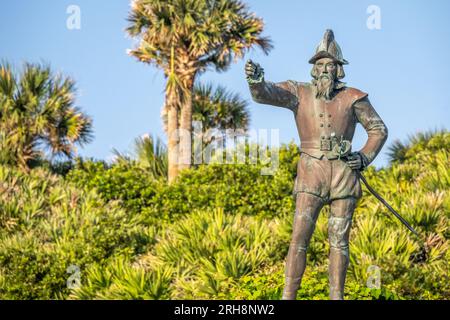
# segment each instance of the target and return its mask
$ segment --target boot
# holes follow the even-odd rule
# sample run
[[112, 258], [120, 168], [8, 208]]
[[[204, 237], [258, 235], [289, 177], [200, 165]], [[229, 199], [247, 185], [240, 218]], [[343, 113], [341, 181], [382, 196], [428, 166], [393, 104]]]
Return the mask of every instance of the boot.
[[296, 278], [290, 277], [286, 277], [285, 280], [285, 286], [283, 291], [282, 300], [296, 300], [296, 298], [297, 292], [300, 286], [301, 278], [302, 277]]

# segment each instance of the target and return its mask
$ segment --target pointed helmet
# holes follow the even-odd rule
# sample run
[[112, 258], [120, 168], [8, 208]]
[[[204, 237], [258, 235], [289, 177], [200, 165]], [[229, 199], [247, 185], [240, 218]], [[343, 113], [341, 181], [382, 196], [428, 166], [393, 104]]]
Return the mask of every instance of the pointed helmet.
[[323, 37], [316, 50], [316, 54], [309, 60], [309, 63], [314, 64], [318, 60], [322, 58], [330, 58], [334, 60], [338, 63], [342, 65], [349, 64], [343, 57], [341, 49], [335, 40], [333, 31], [331, 29], [327, 29]]

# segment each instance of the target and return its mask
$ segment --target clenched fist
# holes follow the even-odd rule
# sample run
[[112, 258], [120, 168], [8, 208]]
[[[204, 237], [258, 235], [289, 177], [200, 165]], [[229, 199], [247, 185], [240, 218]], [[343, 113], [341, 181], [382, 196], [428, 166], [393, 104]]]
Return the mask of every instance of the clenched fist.
[[364, 157], [364, 155], [358, 152], [352, 152], [351, 154], [347, 156], [347, 165], [353, 170], [357, 170], [361, 171], [364, 170], [367, 165], [367, 161]]
[[264, 74], [264, 70], [263, 69], [258, 63], [254, 63], [253, 61], [249, 59], [246, 63], [245, 68], [245, 72], [247, 80], [251, 83], [261, 82], [263, 78]]

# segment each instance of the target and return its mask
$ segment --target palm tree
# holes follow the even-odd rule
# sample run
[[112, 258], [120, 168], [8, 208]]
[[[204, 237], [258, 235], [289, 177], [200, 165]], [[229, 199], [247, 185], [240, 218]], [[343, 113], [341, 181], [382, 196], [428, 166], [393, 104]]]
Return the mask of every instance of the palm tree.
[[[240, 129], [243, 133], [247, 132], [249, 123], [249, 112], [247, 108], [247, 102], [238, 95], [227, 91], [224, 87], [213, 88], [211, 84], [205, 85], [196, 85], [194, 89], [193, 102], [193, 120], [200, 121], [202, 124], [203, 131], [213, 130]], [[167, 148], [160, 138], [145, 135], [134, 140], [134, 150], [129, 154], [113, 149], [113, 153], [117, 162], [128, 164], [135, 164], [147, 170], [156, 178], [167, 177], [168, 173], [168, 161]], [[164, 129], [167, 133], [167, 114], [162, 114]], [[203, 140], [204, 144], [212, 142]]]
[[82, 146], [92, 140], [92, 119], [81, 112], [79, 108], [75, 106], [75, 83], [72, 79], [53, 74], [49, 66], [25, 63], [21, 73], [17, 74], [8, 63], [0, 63], [0, 162], [17, 166], [26, 171], [50, 155], [51, 159], [61, 157], [72, 158], [76, 153], [76, 144]]
[[[241, 98], [239, 94], [227, 91], [225, 87], [221, 86], [214, 88], [212, 84], [196, 84], [194, 88], [192, 99], [193, 114], [191, 119], [201, 122], [203, 131], [206, 132], [210, 130], [219, 130], [221, 131], [229, 129], [242, 131], [245, 134], [248, 130], [250, 119], [250, 114], [247, 108], [248, 104], [245, 100]], [[165, 131], [167, 134], [167, 110], [162, 109], [162, 117]], [[212, 141], [204, 141], [203, 144], [208, 144]]]
[[[162, 69], [167, 80], [165, 92], [165, 108], [167, 108], [168, 124], [169, 182], [176, 178], [179, 170], [190, 167], [191, 161], [192, 101], [192, 95], [196, 77], [210, 66], [219, 71], [225, 71], [230, 65], [233, 59], [242, 58], [245, 52], [254, 46], [259, 46], [266, 54], [271, 48], [270, 39], [261, 36], [263, 29], [263, 21], [248, 11], [247, 7], [239, 0], [133, 0], [132, 8], [128, 18], [129, 24], [127, 31], [130, 36], [139, 40], [139, 45], [128, 53], [140, 61], [154, 65]], [[181, 129], [180, 140], [180, 151], [177, 150], [177, 129]]]
[[229, 92], [222, 85], [215, 88], [210, 84], [203, 85], [201, 84], [195, 86], [193, 100], [193, 120], [202, 122], [203, 128], [206, 131], [212, 129], [224, 130], [229, 129], [235, 130], [239, 129], [245, 132], [248, 130], [250, 119], [250, 115], [247, 102], [241, 98], [239, 94]]

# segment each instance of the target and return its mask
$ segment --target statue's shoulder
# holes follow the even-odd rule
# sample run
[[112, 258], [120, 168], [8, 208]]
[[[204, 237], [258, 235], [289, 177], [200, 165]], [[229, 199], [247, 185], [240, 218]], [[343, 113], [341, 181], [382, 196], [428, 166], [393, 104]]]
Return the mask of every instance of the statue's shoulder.
[[309, 82], [304, 82], [296, 81], [296, 84], [301, 87], [309, 88], [313, 85]]
[[309, 82], [305, 82], [295, 81], [295, 83], [298, 88], [300, 94], [305, 93], [303, 92], [308, 91], [312, 90], [312, 84]]
[[348, 95], [357, 99], [360, 99], [365, 97], [369, 95], [368, 93], [358, 89], [350, 87], [345, 86], [341, 89]]
[[368, 96], [368, 93], [365, 92], [356, 88], [345, 86], [343, 86], [341, 90], [342, 90], [352, 103], [353, 103]]
[[301, 84], [301, 82], [294, 80], [290, 79], [285, 81], [282, 83], [289, 84], [291, 86], [295, 87], [299, 87]]

